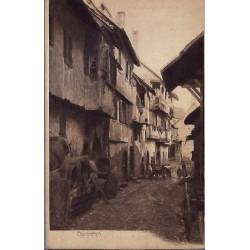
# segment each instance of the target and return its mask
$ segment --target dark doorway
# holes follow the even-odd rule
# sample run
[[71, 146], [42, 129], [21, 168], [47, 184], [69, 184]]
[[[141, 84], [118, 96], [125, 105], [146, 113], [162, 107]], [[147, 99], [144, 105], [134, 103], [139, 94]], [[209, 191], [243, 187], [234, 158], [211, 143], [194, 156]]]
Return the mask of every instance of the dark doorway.
[[130, 146], [130, 173], [134, 174], [134, 146]]
[[169, 157], [170, 159], [174, 159], [175, 155], [175, 144], [172, 144], [169, 148]]
[[128, 158], [127, 151], [124, 151], [122, 159], [122, 173], [124, 180], [128, 181], [126, 180], [128, 180]]
[[156, 161], [157, 167], [160, 167], [161, 163], [161, 158], [160, 151], [157, 151], [156, 157]]

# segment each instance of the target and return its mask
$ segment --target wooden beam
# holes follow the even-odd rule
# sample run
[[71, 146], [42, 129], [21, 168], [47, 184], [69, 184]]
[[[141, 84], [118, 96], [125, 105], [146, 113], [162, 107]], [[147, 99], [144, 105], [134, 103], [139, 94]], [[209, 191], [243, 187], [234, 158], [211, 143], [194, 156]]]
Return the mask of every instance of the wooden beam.
[[192, 87], [191, 89], [200, 97], [201, 97], [200, 91], [196, 88]]
[[193, 91], [194, 90], [188, 87], [186, 88], [198, 102], [201, 103], [200, 95], [199, 97], [197, 94]]

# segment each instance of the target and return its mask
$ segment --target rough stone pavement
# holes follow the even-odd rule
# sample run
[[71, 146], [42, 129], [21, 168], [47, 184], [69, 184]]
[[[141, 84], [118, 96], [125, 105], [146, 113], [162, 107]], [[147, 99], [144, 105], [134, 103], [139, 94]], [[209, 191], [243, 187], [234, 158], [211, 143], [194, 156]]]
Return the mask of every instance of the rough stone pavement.
[[152, 232], [165, 239], [180, 242], [185, 242], [185, 238], [184, 223], [182, 219], [182, 203], [184, 196], [184, 188], [171, 179], [162, 180], [162, 179], [152, 180], [144, 180], [140, 183], [133, 182], [129, 182], [128, 187], [119, 192], [115, 198], [111, 200], [109, 204], [105, 204], [102, 200], [97, 201], [88, 212], [74, 218], [67, 228], [68, 230], [72, 229], [87, 230], [144, 230]]

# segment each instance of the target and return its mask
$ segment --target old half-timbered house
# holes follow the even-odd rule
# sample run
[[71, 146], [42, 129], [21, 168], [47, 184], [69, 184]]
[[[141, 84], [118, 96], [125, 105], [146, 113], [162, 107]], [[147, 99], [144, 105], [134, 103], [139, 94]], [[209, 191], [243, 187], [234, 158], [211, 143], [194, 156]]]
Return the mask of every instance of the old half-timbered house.
[[[142, 153], [145, 159], [146, 166], [146, 170], [150, 168], [159, 168], [167, 164], [168, 159], [169, 147], [171, 143], [171, 131], [170, 122], [172, 118], [171, 114], [169, 94], [166, 89], [162, 82], [162, 80], [156, 73], [143, 63], [141, 63], [141, 67], [136, 69], [134, 76], [137, 82], [139, 83], [147, 89], [145, 96], [144, 94], [145, 102], [145, 114], [141, 117], [144, 119], [140, 122], [146, 125], [142, 127], [141, 126], [145, 140], [145, 147], [143, 143], [140, 145]], [[142, 91], [138, 89], [138, 100], [140, 100], [142, 95]]]
[[98, 162], [107, 157], [113, 166], [117, 166], [117, 176], [121, 181], [128, 180], [132, 172], [130, 165], [130, 147], [133, 141], [131, 125], [134, 87], [131, 82], [134, 64], [139, 65], [135, 52], [125, 31], [97, 9], [86, 2], [79, 0], [50, 0], [50, 9], [49, 82], [49, 108], [50, 116], [49, 123], [50, 135], [65, 137], [69, 144], [72, 155], [88, 154], [92, 158]]

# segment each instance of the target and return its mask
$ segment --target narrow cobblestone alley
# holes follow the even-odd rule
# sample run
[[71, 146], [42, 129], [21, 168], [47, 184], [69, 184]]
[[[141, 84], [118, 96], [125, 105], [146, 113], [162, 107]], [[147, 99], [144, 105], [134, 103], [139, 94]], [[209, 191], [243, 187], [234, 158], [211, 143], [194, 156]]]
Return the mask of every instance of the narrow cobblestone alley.
[[[183, 188], [173, 181], [169, 179], [165, 180], [160, 179], [158, 180], [144, 180], [140, 183], [132, 182], [123, 190], [118, 193], [117, 197], [112, 200], [111, 199], [109, 204], [106, 204], [101, 200], [95, 203], [89, 211], [82, 215], [75, 217], [69, 225], [67, 229], [94, 230], [144, 230], [152, 232], [165, 239], [180, 242], [185, 241], [185, 235], [182, 214]], [[193, 241], [197, 242], [197, 237], [193, 237]]]

